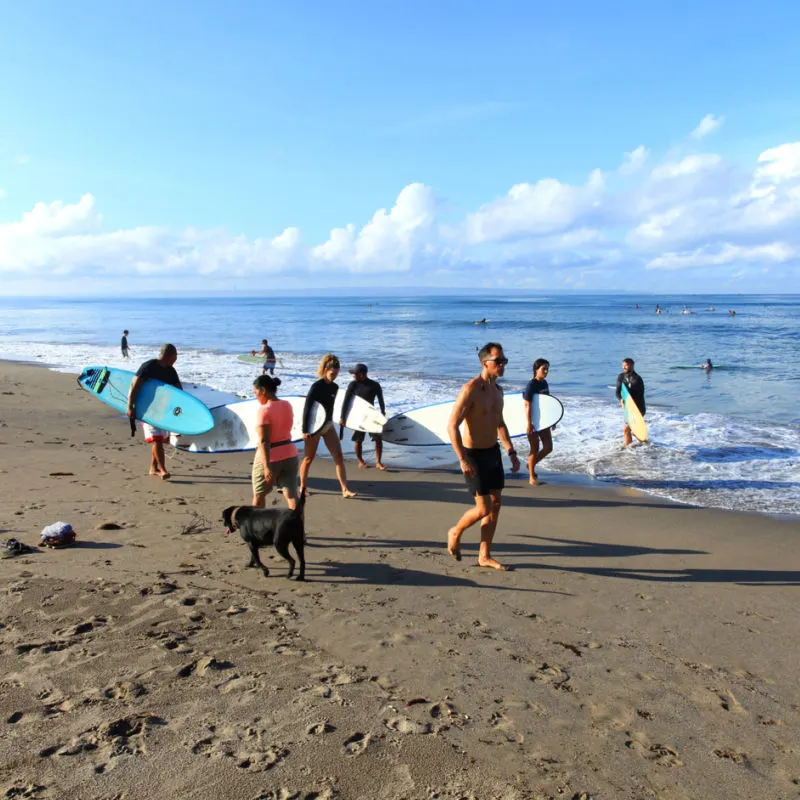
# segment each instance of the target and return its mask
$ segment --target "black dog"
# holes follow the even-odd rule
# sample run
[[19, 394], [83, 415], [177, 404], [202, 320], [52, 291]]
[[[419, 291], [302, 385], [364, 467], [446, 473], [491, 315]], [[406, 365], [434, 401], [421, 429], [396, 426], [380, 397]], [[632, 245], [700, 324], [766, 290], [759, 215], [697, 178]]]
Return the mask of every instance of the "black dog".
[[268, 509], [252, 506], [234, 506], [224, 509], [222, 518], [229, 533], [238, 529], [242, 538], [251, 550], [251, 559], [248, 567], [260, 567], [266, 577], [270, 570], [260, 561], [259, 548], [273, 544], [278, 553], [291, 564], [287, 577], [291, 578], [294, 572], [295, 560], [291, 557], [288, 547], [291, 542], [300, 560], [300, 566], [297, 580], [305, 581], [304, 525], [305, 489], [302, 491], [295, 510]]

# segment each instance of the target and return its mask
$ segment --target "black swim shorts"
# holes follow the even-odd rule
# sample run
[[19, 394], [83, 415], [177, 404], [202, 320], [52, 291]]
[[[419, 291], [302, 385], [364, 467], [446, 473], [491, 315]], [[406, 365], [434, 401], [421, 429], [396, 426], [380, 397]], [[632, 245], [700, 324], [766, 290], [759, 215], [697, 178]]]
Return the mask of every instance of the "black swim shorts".
[[504, 488], [505, 474], [499, 444], [489, 448], [465, 448], [466, 460], [475, 468], [475, 473], [471, 476], [465, 476], [466, 483], [472, 495], [484, 496]]
[[[354, 431], [352, 437], [352, 442], [364, 442], [366, 434], [362, 431]], [[369, 433], [370, 437], [373, 442], [381, 439], [382, 438], [381, 434]]]

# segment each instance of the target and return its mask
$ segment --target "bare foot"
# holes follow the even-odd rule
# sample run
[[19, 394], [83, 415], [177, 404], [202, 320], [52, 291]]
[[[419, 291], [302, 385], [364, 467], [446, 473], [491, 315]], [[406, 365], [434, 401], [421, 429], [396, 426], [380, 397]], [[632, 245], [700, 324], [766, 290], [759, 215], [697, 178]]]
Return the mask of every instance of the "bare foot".
[[378, 470], [385, 471], [387, 468], [381, 463], [376, 463], [376, 467]]
[[342, 497], [346, 499], [354, 498], [358, 496], [357, 492], [352, 491], [348, 489], [342, 492]]
[[538, 477], [536, 474], [532, 474], [529, 479], [529, 484], [533, 486], [535, 486], [539, 485], [539, 482]]
[[358, 464], [359, 468], [363, 469], [367, 469], [369, 466], [366, 462], [362, 461], [359, 461]]
[[460, 534], [456, 534], [457, 528], [453, 526], [448, 532], [448, 552], [458, 561], [462, 559], [460, 548]]
[[479, 559], [477, 564], [481, 567], [486, 568], [490, 568], [495, 569], [501, 571], [508, 571], [508, 568], [501, 564], [497, 561], [491, 557], [489, 558]]
[[168, 472], [162, 472], [161, 475], [162, 480], [169, 480], [171, 476], [172, 475]]
[[159, 476], [161, 473], [159, 471], [152, 469], [151, 468], [148, 474], [150, 475], [148, 476]]

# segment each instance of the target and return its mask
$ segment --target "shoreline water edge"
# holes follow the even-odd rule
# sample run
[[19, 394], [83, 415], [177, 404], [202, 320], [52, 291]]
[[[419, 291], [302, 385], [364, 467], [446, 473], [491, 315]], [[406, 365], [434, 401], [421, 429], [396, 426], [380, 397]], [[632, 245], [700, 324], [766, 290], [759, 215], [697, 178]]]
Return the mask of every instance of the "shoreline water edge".
[[[725, 297], [714, 299], [677, 297], [657, 315], [624, 299], [603, 297], [475, 300], [467, 298], [314, 298], [92, 301], [0, 300], [0, 357], [37, 363], [75, 374], [90, 363], [133, 369], [156, 353], [163, 340], [178, 344], [181, 379], [209, 406], [251, 395], [251, 384], [260, 367], [239, 361], [236, 356], [258, 346], [265, 333], [277, 352], [282, 395], [304, 395], [313, 381], [318, 358], [329, 348], [338, 354], [345, 370], [353, 363], [364, 361], [383, 386], [389, 415], [454, 398], [463, 382], [480, 370], [475, 351], [488, 340], [500, 340], [511, 360], [502, 383], [507, 392], [521, 391], [529, 378], [533, 359], [542, 355], [551, 361], [550, 392], [565, 404], [565, 417], [554, 433], [554, 450], [539, 467], [552, 480], [577, 480], [627, 487], [684, 504], [777, 515], [800, 515], [800, 429], [794, 391], [800, 376], [791, 353], [800, 340], [800, 304], [795, 298]], [[650, 443], [622, 451], [622, 416], [613, 392], [621, 358], [632, 356], [646, 384]], [[419, 451], [387, 445], [387, 459], [399, 467], [453, 466], [453, 451], [446, 445]], [[123, 361], [109, 314], [130, 328], [131, 360]], [[709, 356], [717, 367], [709, 374], [698, 366]], [[688, 302], [697, 311], [687, 316], [678, 310]], [[737, 317], [729, 317], [724, 309], [737, 304]], [[517, 440], [521, 452], [528, 452], [525, 437]]]

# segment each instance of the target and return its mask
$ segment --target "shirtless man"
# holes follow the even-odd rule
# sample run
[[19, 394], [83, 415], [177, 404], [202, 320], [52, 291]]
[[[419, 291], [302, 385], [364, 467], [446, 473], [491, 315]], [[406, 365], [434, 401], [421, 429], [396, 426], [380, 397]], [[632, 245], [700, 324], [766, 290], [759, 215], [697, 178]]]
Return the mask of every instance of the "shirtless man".
[[[503, 376], [507, 360], [499, 343], [489, 342], [480, 350], [478, 356], [482, 365], [481, 374], [464, 385], [457, 399], [448, 424], [449, 435], [468, 487], [475, 500], [475, 506], [464, 513], [458, 523], [448, 531], [448, 552], [457, 560], [461, 560], [460, 541], [463, 532], [480, 520], [481, 539], [478, 566], [504, 570], [508, 569], [491, 557], [491, 547], [499, 516], [504, 479], [504, 472], [498, 440], [498, 436], [510, 458], [512, 472], [518, 472], [520, 464], [503, 418], [504, 397], [502, 389], [496, 385], [497, 379]], [[465, 422], [463, 438], [459, 428]]]

